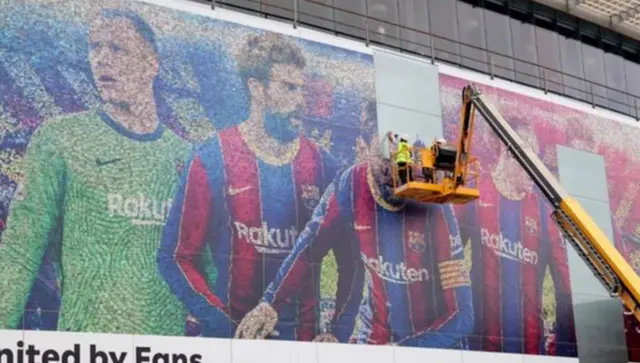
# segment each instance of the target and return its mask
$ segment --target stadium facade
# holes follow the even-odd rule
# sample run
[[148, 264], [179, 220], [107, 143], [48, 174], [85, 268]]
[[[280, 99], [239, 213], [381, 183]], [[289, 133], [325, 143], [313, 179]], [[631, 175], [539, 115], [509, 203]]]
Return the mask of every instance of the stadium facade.
[[[149, 362], [176, 363], [274, 361], [330, 362], [358, 359], [379, 363], [424, 360], [451, 362], [640, 362], [640, 328], [606, 292], [550, 221], [548, 204], [481, 121], [472, 146], [481, 162], [480, 201], [472, 205], [416, 208], [390, 203], [376, 184], [369, 160], [387, 131], [406, 134], [416, 143], [456, 137], [462, 86], [476, 82], [570, 192], [581, 203], [634, 268], [640, 271], [639, 129], [640, 47], [630, 32], [621, 33], [537, 3], [491, 0], [297, 1], [77, 0], [69, 1], [27, 0], [3, 3], [0, 13], [0, 190], [0, 362]], [[255, 321], [276, 324], [266, 340], [233, 339], [250, 332]]]

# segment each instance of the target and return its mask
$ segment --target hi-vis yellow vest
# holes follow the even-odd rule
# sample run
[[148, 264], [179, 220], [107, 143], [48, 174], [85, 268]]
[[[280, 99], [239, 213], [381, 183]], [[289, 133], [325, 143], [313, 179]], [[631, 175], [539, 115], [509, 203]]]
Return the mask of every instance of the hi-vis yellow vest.
[[411, 155], [410, 148], [407, 142], [399, 142], [398, 147], [396, 155], [396, 163], [409, 163], [411, 160]]

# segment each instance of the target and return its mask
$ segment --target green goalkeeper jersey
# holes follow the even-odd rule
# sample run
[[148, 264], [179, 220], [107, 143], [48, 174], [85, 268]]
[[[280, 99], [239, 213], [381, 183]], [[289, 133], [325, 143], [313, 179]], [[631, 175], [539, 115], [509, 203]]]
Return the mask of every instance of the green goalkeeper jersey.
[[133, 134], [114, 122], [102, 112], [87, 112], [65, 117], [44, 125], [33, 135], [24, 160], [25, 179], [14, 198], [0, 246], [0, 328], [13, 328], [17, 326], [44, 253], [49, 243], [56, 243], [61, 271], [61, 303], [58, 330], [70, 331], [139, 334], [184, 335], [186, 311], [159, 274], [156, 259], [162, 231], [176, 189], [181, 166], [191, 148], [187, 142], [162, 127], [152, 134]]

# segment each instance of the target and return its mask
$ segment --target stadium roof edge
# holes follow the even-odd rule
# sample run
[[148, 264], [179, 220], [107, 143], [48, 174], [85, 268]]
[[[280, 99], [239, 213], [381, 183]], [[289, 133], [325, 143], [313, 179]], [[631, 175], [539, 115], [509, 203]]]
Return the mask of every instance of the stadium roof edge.
[[532, 0], [535, 2], [545, 5], [574, 16], [594, 23], [634, 39], [640, 40], [640, 1], [636, 0], [629, 0], [624, 8], [620, 7], [620, 1], [612, 0]]

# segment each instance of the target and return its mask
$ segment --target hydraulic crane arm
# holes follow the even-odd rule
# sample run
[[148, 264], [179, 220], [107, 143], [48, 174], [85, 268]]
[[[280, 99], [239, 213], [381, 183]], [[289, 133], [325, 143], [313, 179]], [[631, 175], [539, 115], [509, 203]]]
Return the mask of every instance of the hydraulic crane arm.
[[563, 232], [567, 241], [571, 243], [584, 261], [612, 296], [618, 296], [634, 315], [640, 321], [640, 278], [598, 226], [577, 201], [570, 197], [532, 149], [524, 143], [510, 125], [502, 116], [472, 84], [463, 88], [463, 120], [473, 120], [475, 111], [478, 111], [553, 206], [554, 210], [552, 216]]
[[473, 106], [472, 102], [463, 102], [463, 109], [461, 112], [461, 116], [459, 128], [459, 134], [454, 173], [455, 186], [457, 187], [463, 185], [467, 179], [469, 168], [468, 162], [470, 157], [471, 149], [471, 145], [475, 121], [475, 113], [470, 111]]

